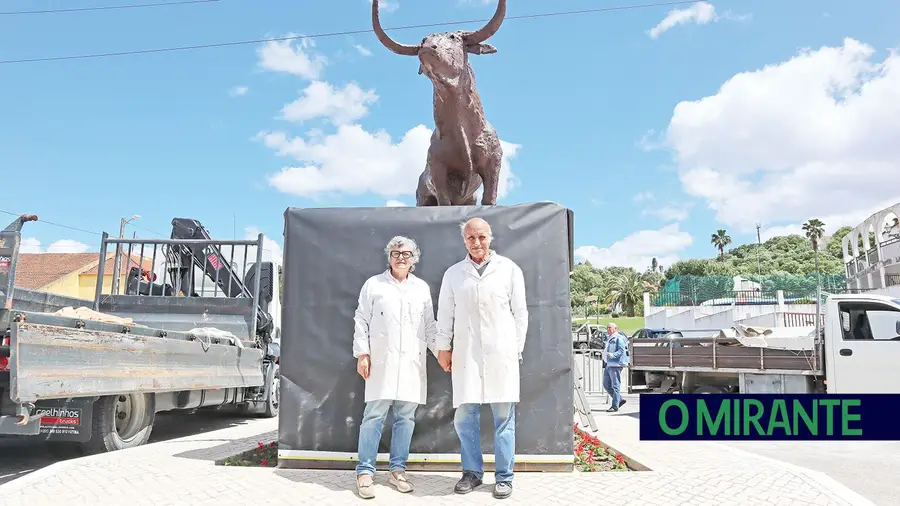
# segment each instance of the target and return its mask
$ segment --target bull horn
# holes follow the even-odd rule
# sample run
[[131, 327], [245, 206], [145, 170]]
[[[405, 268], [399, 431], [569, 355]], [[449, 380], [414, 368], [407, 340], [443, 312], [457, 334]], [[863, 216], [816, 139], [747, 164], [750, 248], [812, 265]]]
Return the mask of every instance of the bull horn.
[[489, 22], [482, 28], [466, 37], [467, 42], [474, 44], [480, 43], [486, 40], [495, 34], [499, 29], [505, 17], [507, 4], [506, 0], [499, 0], [497, 10]]
[[375, 34], [381, 43], [387, 48], [395, 53], [402, 55], [413, 56], [417, 55], [419, 50], [418, 46], [411, 46], [398, 43], [389, 37], [382, 28], [379, 15], [379, 0], [372, 0], [372, 21]]

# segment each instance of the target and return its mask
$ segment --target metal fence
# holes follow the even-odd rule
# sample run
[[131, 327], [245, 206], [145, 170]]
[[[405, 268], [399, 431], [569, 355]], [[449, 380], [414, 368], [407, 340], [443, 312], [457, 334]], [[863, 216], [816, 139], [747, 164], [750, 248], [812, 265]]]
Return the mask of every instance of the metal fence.
[[593, 396], [602, 395], [606, 396], [606, 392], [603, 386], [603, 369], [600, 350], [573, 350], [573, 365], [576, 371], [580, 370], [582, 377], [581, 385], [586, 395]]

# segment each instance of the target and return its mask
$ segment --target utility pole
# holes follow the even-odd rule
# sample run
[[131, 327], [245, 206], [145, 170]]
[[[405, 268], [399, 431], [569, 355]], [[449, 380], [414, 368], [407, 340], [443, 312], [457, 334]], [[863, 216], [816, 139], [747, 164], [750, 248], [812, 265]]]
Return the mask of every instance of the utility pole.
[[[758, 243], [757, 246], [757, 260], [758, 274], [761, 278], [760, 255], [761, 239], [760, 230], [761, 226], [758, 222], [756, 225]], [[760, 278], [760, 283], [762, 282]]]
[[[121, 259], [122, 247], [121, 243], [117, 243], [115, 252], [111, 293], [114, 294], [118, 294], [119, 284], [119, 274], [121, 266]], [[120, 222], [119, 239], [124, 239], [125, 226], [132, 221], [140, 218], [140, 215], [135, 214], [130, 218], [121, 218]], [[105, 259], [101, 259], [102, 262], [105, 262]]]

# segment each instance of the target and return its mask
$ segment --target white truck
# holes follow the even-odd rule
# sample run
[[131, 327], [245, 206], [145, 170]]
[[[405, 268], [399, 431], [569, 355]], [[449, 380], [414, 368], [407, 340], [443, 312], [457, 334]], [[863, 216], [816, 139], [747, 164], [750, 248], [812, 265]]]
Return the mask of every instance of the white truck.
[[[820, 321], [814, 326], [769, 328], [738, 326], [722, 330], [708, 337], [679, 337], [641, 340], [642, 347], [630, 343], [629, 393], [825, 393], [848, 394], [877, 393], [900, 393], [900, 375], [895, 372], [900, 359], [900, 298], [875, 294], [832, 294], [820, 309]], [[666, 378], [658, 388], [648, 388], [644, 380], [647, 371], [664, 374]]]

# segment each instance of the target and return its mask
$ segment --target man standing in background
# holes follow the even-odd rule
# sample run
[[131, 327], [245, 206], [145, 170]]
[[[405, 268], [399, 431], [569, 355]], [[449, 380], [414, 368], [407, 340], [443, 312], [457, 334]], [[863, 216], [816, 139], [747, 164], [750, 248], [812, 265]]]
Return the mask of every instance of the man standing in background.
[[627, 338], [624, 333], [618, 331], [616, 323], [610, 322], [607, 326], [607, 331], [608, 335], [604, 352], [604, 359], [605, 365], [603, 379], [603, 386], [610, 396], [611, 400], [611, 406], [605, 411], [610, 412], [615, 412], [626, 402], [621, 395], [621, 370], [628, 365], [628, 349]]

